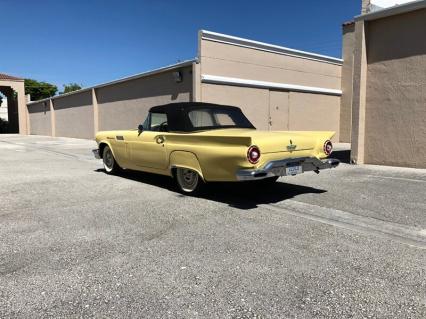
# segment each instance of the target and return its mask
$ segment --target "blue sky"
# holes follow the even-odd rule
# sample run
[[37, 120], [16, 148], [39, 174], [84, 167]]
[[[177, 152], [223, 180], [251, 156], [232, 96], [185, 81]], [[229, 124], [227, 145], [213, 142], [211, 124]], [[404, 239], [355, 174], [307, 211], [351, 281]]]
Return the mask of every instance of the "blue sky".
[[0, 72], [55, 83], [61, 90], [64, 83], [76, 82], [88, 86], [112, 80], [195, 57], [197, 48], [197, 30], [204, 29], [337, 57], [341, 57], [341, 24], [360, 13], [361, 0], [333, 0], [325, 1], [311, 0], [251, 1], [233, 0], [195, 1], [159, 0], [155, 1], [65, 0], [0, 0], [0, 27], [1, 33]]

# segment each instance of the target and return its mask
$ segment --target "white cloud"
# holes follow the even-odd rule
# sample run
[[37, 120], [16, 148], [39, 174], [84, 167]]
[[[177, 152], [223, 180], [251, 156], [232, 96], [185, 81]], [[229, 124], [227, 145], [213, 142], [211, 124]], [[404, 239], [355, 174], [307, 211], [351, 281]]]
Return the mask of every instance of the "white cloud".
[[371, 0], [371, 4], [375, 5], [379, 7], [386, 8], [391, 7], [397, 5], [404, 4], [409, 2], [413, 2], [415, 0]]

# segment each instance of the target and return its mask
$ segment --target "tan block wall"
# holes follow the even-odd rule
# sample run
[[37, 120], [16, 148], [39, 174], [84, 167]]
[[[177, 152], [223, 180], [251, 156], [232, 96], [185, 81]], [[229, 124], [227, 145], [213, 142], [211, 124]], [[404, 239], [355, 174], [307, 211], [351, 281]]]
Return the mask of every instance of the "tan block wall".
[[340, 99], [339, 97], [306, 93], [290, 92], [289, 97], [290, 104], [289, 121], [289, 130], [316, 131], [335, 131], [336, 133], [332, 140], [334, 142], [339, 142], [339, 119]]
[[269, 90], [267, 89], [247, 88], [243, 87], [208, 84], [202, 83], [202, 102], [206, 102], [237, 106], [241, 108], [247, 117], [257, 129], [264, 130], [268, 130], [269, 126], [268, 122], [269, 112], [268, 108], [269, 102]]
[[[340, 105], [340, 97], [321, 94], [298, 93], [266, 88], [255, 88], [201, 83], [200, 101], [206, 102], [235, 105], [240, 107], [253, 124], [259, 129], [266, 130], [331, 130], [337, 132], [334, 141], [339, 141]], [[341, 89], [341, 65], [280, 54], [201, 39], [200, 46], [201, 74], [289, 84], [317, 87], [329, 89]]]
[[99, 121], [99, 130], [131, 129], [135, 128], [144, 121], [150, 107], [163, 104], [177, 102], [187, 102], [192, 100], [192, 66], [181, 69], [183, 76], [183, 82], [177, 84], [172, 76], [172, 72], [167, 72], [146, 77], [132, 80], [96, 89], [96, 94], [98, 103]]
[[343, 32], [342, 55], [344, 61], [342, 67], [342, 79], [341, 83], [342, 93], [340, 109], [340, 125], [339, 129], [340, 135], [340, 141], [349, 143], [351, 141], [352, 119], [352, 108], [353, 86], [353, 68], [354, 56], [355, 34], [355, 24], [343, 25]]
[[[293, 92], [280, 91], [264, 89], [230, 86], [202, 83], [202, 92], [203, 102], [233, 105], [240, 107], [257, 129], [264, 130], [318, 130], [335, 131], [336, 134], [332, 141], [339, 142], [339, 120], [340, 98], [335, 96]], [[271, 128], [268, 122], [271, 121]]]
[[91, 91], [86, 91], [74, 94], [54, 99], [53, 104], [55, 115], [55, 128], [56, 136], [66, 137], [83, 138], [89, 139], [94, 137], [94, 113], [93, 109]]
[[274, 82], [334, 89], [340, 89], [341, 83], [341, 66], [334, 64], [295, 57], [242, 47], [206, 40], [201, 40], [200, 48], [201, 60], [201, 74], [214, 75]]
[[426, 168], [426, 43], [424, 39], [426, 27], [426, 10], [420, 10], [411, 13], [385, 18], [369, 22], [367, 26], [367, 57], [368, 61], [365, 132], [365, 163]]
[[51, 136], [51, 114], [49, 106], [49, 100], [44, 102], [36, 103], [28, 106], [28, 110], [30, 123], [30, 134], [38, 135], [42, 135]]

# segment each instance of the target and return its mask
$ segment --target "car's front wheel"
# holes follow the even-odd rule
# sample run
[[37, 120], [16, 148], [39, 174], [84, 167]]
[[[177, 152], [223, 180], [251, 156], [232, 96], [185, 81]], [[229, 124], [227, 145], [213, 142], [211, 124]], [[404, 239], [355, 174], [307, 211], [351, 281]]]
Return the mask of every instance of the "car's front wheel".
[[177, 168], [175, 172], [175, 178], [179, 189], [182, 193], [186, 194], [190, 194], [192, 195], [198, 193], [201, 189], [204, 183], [202, 179], [199, 174], [195, 171], [190, 169], [184, 168]]
[[103, 150], [102, 157], [103, 161], [103, 165], [105, 170], [108, 174], [114, 174], [118, 172], [120, 168], [115, 159], [111, 150], [109, 146], [105, 146]]

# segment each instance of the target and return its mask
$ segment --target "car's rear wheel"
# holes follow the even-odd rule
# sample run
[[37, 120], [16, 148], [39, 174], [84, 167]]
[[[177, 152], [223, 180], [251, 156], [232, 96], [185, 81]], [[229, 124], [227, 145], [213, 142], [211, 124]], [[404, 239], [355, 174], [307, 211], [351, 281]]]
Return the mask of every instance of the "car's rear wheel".
[[190, 169], [184, 168], [177, 168], [175, 172], [175, 176], [177, 184], [177, 185], [180, 191], [185, 194], [194, 194], [198, 193], [201, 189], [204, 183], [202, 179], [199, 174], [195, 171]]
[[102, 158], [105, 171], [109, 174], [114, 174], [118, 172], [120, 168], [115, 159], [111, 150], [109, 146], [105, 146], [103, 150]]

